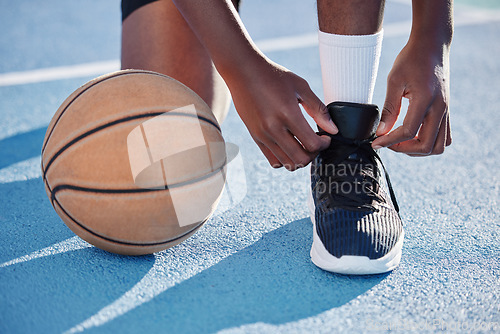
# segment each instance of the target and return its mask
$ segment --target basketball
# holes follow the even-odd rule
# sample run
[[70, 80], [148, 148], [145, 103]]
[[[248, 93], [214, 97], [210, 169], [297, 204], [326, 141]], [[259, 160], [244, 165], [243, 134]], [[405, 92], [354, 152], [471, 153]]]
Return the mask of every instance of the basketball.
[[88, 82], [69, 96], [58, 109], [48, 126], [42, 149], [42, 176], [47, 194], [56, 212], [70, 229], [84, 240], [106, 251], [127, 255], [138, 255], [154, 253], [176, 245], [193, 235], [213, 213], [221, 196], [225, 181], [226, 151], [219, 124], [206, 103], [188, 87], [169, 77], [158, 73], [138, 70], [124, 70], [105, 75]]

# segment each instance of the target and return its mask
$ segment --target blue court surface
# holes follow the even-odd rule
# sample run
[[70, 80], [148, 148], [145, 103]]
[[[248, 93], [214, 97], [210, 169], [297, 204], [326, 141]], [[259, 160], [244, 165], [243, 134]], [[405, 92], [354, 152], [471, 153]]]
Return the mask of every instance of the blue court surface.
[[[500, 6], [497, 1], [457, 1], [455, 13], [455, 30], [451, 60], [451, 118], [454, 143], [442, 156], [414, 159], [386, 150], [381, 152], [398, 196], [406, 235], [401, 266], [389, 274], [353, 278], [324, 272], [310, 263], [309, 252], [313, 230], [306, 205], [308, 169], [291, 173], [270, 168], [233, 108], [222, 127], [225, 139], [240, 146], [247, 190], [243, 201], [226, 211], [216, 213], [197, 234], [178, 246], [152, 255], [137, 257], [117, 256], [98, 249], [77, 238], [55, 213], [45, 193], [39, 168], [41, 146], [47, 125], [60, 104], [75, 89], [93, 77], [119, 68], [120, 22], [119, 1], [0, 0], [0, 246], [0, 333], [75, 333], [80, 332], [119, 333], [285, 333], [402, 332], [500, 332], [500, 222], [498, 213], [500, 149], [500, 112]], [[240, 11], [250, 33], [270, 58], [306, 78], [315, 92], [322, 97], [321, 78], [316, 37], [315, 1], [285, 1], [245, 0]], [[407, 1], [387, 1], [384, 45], [374, 101], [381, 107], [385, 94], [385, 80], [395, 58], [407, 40], [412, 10]]]

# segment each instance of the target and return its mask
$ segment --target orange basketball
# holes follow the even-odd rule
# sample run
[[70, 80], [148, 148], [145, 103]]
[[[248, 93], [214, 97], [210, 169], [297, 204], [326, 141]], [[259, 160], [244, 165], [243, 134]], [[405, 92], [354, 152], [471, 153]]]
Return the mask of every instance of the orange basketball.
[[102, 249], [119, 254], [136, 255], [152, 253], [174, 246], [191, 236], [213, 213], [224, 187], [226, 158], [225, 145], [218, 122], [205, 102], [189, 88], [167, 76], [152, 72], [136, 70], [127, 70], [113, 73], [94, 79], [78, 89], [65, 100], [49, 124], [42, 148], [42, 174], [47, 194], [55, 210], [69, 228], [84, 240]]

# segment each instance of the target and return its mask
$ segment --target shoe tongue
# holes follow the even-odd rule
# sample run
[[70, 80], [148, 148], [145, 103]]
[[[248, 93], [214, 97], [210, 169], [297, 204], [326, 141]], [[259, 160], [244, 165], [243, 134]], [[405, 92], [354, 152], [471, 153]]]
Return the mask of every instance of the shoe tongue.
[[363, 140], [369, 138], [374, 135], [378, 126], [380, 119], [380, 115], [378, 107], [373, 104], [365, 104], [345, 102], [333, 102], [328, 105], [327, 108], [332, 120], [339, 130], [339, 134], [345, 138], [352, 139]]

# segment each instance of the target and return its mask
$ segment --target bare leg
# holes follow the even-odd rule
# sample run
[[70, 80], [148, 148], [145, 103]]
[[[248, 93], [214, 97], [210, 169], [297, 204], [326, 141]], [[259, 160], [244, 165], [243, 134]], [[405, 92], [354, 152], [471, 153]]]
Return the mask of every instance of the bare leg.
[[341, 0], [318, 0], [317, 2], [319, 27], [321, 31], [341, 35], [369, 35], [378, 32], [382, 27], [384, 6], [385, 0], [351, 0], [347, 1]]
[[381, 50], [383, 34], [381, 30], [383, 18], [384, 0], [352, 0], [348, 1], [336, 0], [318, 0], [319, 46], [325, 102], [342, 101], [362, 103], [371, 103], [373, 95]]
[[225, 117], [229, 108], [230, 94], [224, 82], [216, 70], [207, 51], [199, 41], [173, 3], [169, 0], [153, 2], [138, 9], [125, 19], [122, 26], [122, 39], [121, 62], [122, 69], [138, 69], [149, 70], [165, 74], [185, 84], [198, 94], [210, 107], [218, 120], [220, 124]]

